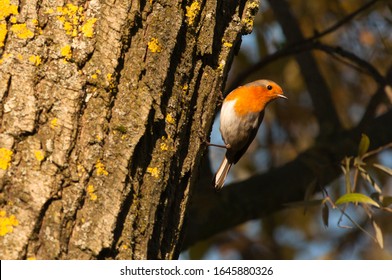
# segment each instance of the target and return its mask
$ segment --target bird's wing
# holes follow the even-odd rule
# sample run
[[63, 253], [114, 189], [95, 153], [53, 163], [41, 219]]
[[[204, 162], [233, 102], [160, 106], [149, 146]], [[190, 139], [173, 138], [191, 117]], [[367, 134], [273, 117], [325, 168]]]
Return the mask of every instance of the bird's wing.
[[264, 111], [262, 111], [259, 116], [258, 122], [258, 126], [251, 130], [248, 138], [245, 144], [242, 148], [235, 152], [231, 151], [233, 150], [228, 149], [226, 155], [228, 156], [227, 157], [231, 163], [236, 164], [239, 160], [244, 154], [247, 150], [250, 145], [253, 141], [256, 136], [260, 125], [263, 119], [264, 115]]

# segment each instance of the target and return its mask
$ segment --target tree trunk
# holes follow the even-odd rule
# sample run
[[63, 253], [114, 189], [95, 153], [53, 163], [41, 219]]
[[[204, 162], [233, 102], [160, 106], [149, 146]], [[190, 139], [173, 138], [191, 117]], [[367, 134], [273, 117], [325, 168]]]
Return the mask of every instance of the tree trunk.
[[0, 205], [0, 259], [107, 259], [170, 259], [178, 257], [184, 233], [184, 219], [189, 203], [189, 197], [205, 147], [203, 143], [209, 133], [224, 81], [234, 53], [240, 42], [240, 35], [251, 31], [253, 18], [258, 8], [258, 0], [226, 1], [175, 1], [125, 1], [22, 1], [5, 0], [0, 15]]

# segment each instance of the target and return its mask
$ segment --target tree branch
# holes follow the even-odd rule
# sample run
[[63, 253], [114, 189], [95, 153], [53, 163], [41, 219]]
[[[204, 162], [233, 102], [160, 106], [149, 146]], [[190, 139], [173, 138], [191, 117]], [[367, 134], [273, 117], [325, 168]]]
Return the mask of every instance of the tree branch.
[[386, 86], [387, 82], [383, 75], [370, 63], [351, 52], [346, 50], [341, 47], [337, 46], [332, 46], [324, 44], [320, 42], [313, 42], [312, 48], [320, 50], [329, 54], [334, 57], [339, 56], [343, 58], [347, 59], [355, 64], [354, 67], [361, 69], [358, 71], [364, 70], [366, 74], [370, 75], [380, 86]]
[[342, 157], [356, 154], [361, 133], [367, 134], [371, 140], [371, 151], [392, 141], [392, 130], [385, 128], [387, 124], [392, 122], [392, 109], [385, 114], [369, 122], [364, 129], [357, 127], [351, 130], [341, 132], [335, 137], [330, 139], [327, 143], [315, 145], [300, 155], [294, 160], [281, 167], [272, 170], [267, 173], [254, 176], [247, 180], [229, 185], [219, 193], [214, 192], [211, 187], [208, 191], [196, 193], [193, 199], [193, 206], [190, 211], [189, 223], [183, 249], [188, 247], [197, 242], [219, 232], [252, 219], [263, 217], [269, 214], [282, 209], [286, 203], [303, 200], [306, 190], [311, 187], [319, 187], [324, 186], [337, 178], [341, 173], [339, 165]]
[[314, 42], [311, 46], [315, 49], [323, 51], [327, 53], [336, 58], [341, 57], [348, 60], [355, 64], [353, 65], [349, 63], [349, 65], [362, 72], [372, 77], [378, 84], [378, 89], [372, 97], [360, 122], [358, 126], [361, 127], [374, 116], [375, 111], [378, 105], [381, 103], [385, 96], [385, 86], [392, 84], [392, 67], [390, 67], [385, 77], [370, 63], [355, 55], [355, 54], [340, 47], [335, 47], [331, 46], [318, 42]]
[[[320, 71], [316, 61], [310, 52], [296, 54], [296, 60], [301, 70], [303, 77], [308, 89], [314, 108], [314, 113], [320, 127], [319, 137], [322, 137], [333, 134], [341, 129], [341, 124], [334, 106], [328, 86]], [[295, 44], [299, 42], [304, 41], [304, 37], [299, 27], [297, 20], [292, 13], [289, 6], [285, 0], [270, 0], [269, 2], [282, 28], [288, 43], [289, 44]]]
[[374, 0], [365, 4], [353, 12], [334, 24], [328, 28], [321, 32], [316, 33], [311, 37], [307, 39], [306, 39], [300, 44], [304, 43], [314, 41], [318, 39], [335, 31], [355, 18], [355, 17], [369, 8], [379, 1], [380, 0]]
[[[373, 95], [368, 104], [365, 112], [363, 115], [361, 120], [358, 126], [362, 127], [363, 126], [373, 117], [378, 106], [382, 101], [385, 97], [386, 93], [385, 90], [386, 86], [384, 84], [380, 84], [375, 94]], [[392, 84], [392, 66], [388, 69], [385, 80], [388, 84]]]
[[312, 36], [294, 44], [288, 45], [274, 53], [265, 57], [257, 63], [253, 65], [246, 69], [238, 75], [231, 84], [227, 91], [229, 92], [237, 87], [252, 73], [258, 70], [272, 62], [284, 57], [296, 54], [310, 49], [311, 43], [335, 31], [339, 28], [348, 23], [358, 15], [372, 6], [380, 0], [374, 0], [369, 2], [362, 6], [352, 13], [348, 15], [330, 27], [321, 32], [316, 33]]

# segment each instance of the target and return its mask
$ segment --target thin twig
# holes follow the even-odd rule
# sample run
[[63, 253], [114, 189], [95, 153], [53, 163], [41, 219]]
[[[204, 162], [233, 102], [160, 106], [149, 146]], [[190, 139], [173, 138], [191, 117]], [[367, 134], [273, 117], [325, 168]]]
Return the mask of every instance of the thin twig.
[[[385, 90], [386, 87], [384, 85], [380, 85], [377, 90], [376, 92], [371, 98], [367, 105], [365, 113], [363, 115], [358, 127], [362, 127], [373, 117], [378, 106], [383, 100], [383, 97], [384, 99], [386, 93]], [[386, 81], [390, 84], [392, 84], [392, 65], [388, 70], [386, 75]]]
[[337, 22], [333, 25], [325, 30], [319, 33], [317, 33], [313, 36], [309, 38], [304, 40], [305, 42], [310, 41], [314, 41], [324, 36], [337, 30], [337, 29], [351, 21], [356, 16], [364, 11], [369, 8], [377, 2], [380, 0], [374, 0], [365, 4], [349, 15]]
[[329, 196], [327, 196], [326, 199], [330, 204], [333, 209], [338, 209], [341, 213], [341, 217], [340, 217], [338, 222], [338, 226], [344, 228], [348, 228], [347, 226], [343, 226], [339, 224], [342, 222], [342, 217], [344, 216], [360, 230], [371, 238], [371, 239], [377, 243], [378, 243], [377, 239], [370, 233], [364, 229], [361, 225], [354, 221], [346, 212], [347, 204], [344, 207], [344, 209], [342, 209], [336, 205], [335, 204]]
[[340, 47], [327, 45], [320, 42], [316, 42], [313, 44], [313, 48], [316, 49], [321, 50], [329, 54], [334, 55], [338, 55], [342, 57], [347, 59], [352, 62], [356, 64], [355, 65], [361, 69], [365, 70], [367, 74], [371, 76], [379, 85], [381, 85], [386, 86], [387, 82], [384, 76], [371, 64], [365, 60], [364, 60], [353, 53]]
[[389, 148], [392, 148], [392, 142], [388, 144], [387, 144], [376, 149], [368, 152], [363, 155], [362, 159], [364, 159], [374, 155], [381, 152], [382, 151]]
[[352, 189], [351, 191], [354, 192], [356, 191], [357, 183], [358, 182], [359, 170], [357, 167], [354, 172], [354, 177]]
[[[378, 243], [377, 239], [370, 233], [364, 229], [361, 225], [356, 222], [344, 211], [338, 207], [337, 208], [342, 214], [343, 215], [351, 222], [360, 230], [371, 238], [374, 242]], [[340, 225], [338, 226], [343, 227], [345, 226], [340, 226]]]

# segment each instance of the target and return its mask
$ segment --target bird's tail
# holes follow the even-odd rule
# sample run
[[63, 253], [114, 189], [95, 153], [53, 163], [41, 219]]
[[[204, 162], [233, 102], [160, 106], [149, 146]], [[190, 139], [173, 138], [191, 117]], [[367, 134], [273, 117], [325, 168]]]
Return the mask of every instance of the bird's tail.
[[228, 173], [231, 167], [232, 163], [229, 163], [227, 158], [225, 155], [225, 157], [217, 171], [214, 178], [214, 185], [216, 190], [220, 190], [223, 186]]

